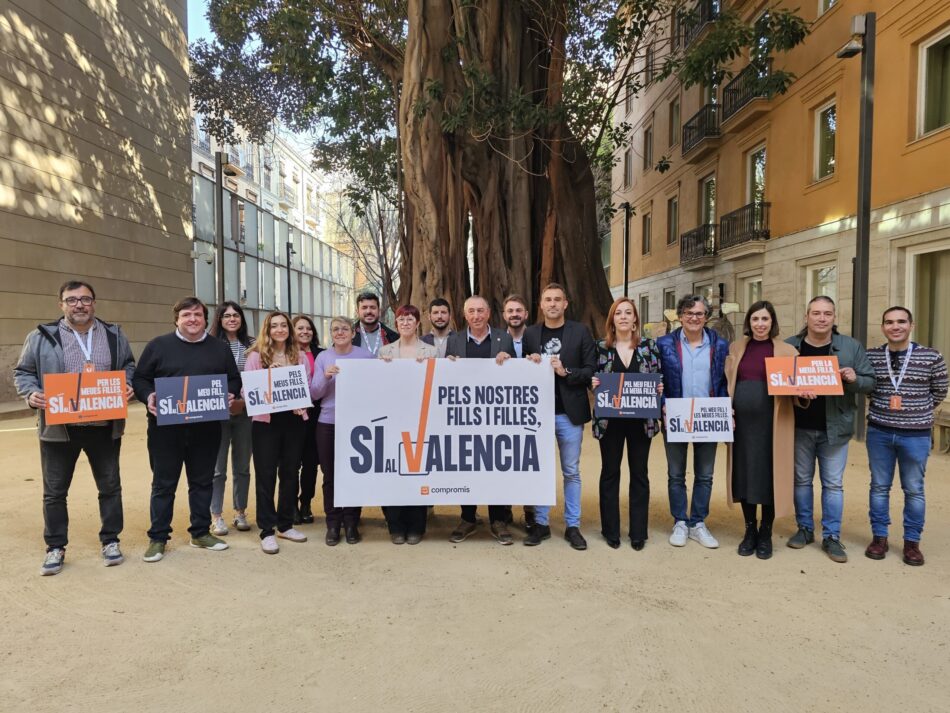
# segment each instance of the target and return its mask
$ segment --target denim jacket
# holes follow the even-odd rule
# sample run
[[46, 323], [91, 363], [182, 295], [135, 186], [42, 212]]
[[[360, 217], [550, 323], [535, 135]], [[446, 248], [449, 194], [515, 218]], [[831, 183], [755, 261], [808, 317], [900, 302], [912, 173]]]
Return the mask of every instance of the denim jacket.
[[[634, 353], [640, 373], [661, 373], [661, 363], [659, 351], [654, 340], [646, 338], [641, 340]], [[607, 347], [604, 339], [596, 342], [597, 368], [597, 373], [611, 373], [617, 349]], [[592, 428], [595, 438], [600, 439], [606, 431], [609, 423], [609, 419], [594, 417]], [[651, 438], [661, 431], [661, 421], [657, 419], [644, 419], [644, 426], [647, 436]]]

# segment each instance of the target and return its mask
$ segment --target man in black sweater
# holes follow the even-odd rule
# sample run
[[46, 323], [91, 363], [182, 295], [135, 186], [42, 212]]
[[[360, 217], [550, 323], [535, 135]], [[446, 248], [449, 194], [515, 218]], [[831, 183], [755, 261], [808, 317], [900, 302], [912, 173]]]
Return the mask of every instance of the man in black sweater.
[[201, 421], [189, 424], [157, 426], [155, 378], [167, 377], [226, 374], [228, 379], [228, 404], [241, 394], [241, 377], [227, 343], [207, 336], [208, 308], [196, 297], [186, 297], [174, 306], [176, 331], [155, 338], [145, 347], [133, 376], [133, 387], [137, 398], [148, 406], [147, 442], [153, 476], [150, 508], [151, 526], [148, 532], [150, 543], [144, 557], [146, 562], [157, 562], [163, 558], [167, 541], [170, 537], [175, 496], [183, 464], [186, 470], [189, 492], [191, 546], [215, 551], [227, 549], [227, 544], [209, 533], [213, 476], [221, 435], [220, 421]]

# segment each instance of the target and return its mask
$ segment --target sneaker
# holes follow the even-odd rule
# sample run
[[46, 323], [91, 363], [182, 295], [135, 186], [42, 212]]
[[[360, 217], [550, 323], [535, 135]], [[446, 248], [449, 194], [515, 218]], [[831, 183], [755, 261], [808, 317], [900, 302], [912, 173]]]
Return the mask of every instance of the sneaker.
[[251, 527], [248, 521], [245, 513], [236, 513], [233, 522], [234, 527], [239, 531], [249, 531]]
[[477, 528], [476, 523], [471, 523], [462, 519], [450, 535], [449, 542], [458, 543], [463, 541], [473, 534]]
[[407, 539], [404, 533], [390, 533], [391, 542], [395, 545], [401, 545], [406, 543]]
[[814, 531], [803, 527], [799, 526], [797, 532], [787, 541], [787, 546], [794, 549], [801, 549], [814, 542]]
[[272, 534], [261, 539], [261, 547], [263, 552], [267, 554], [275, 554], [279, 552], [279, 545], [275, 536]]
[[222, 540], [214, 536], [209, 533], [200, 537], [191, 539], [190, 544], [192, 547], [205, 549], [213, 551], [220, 551], [228, 549], [228, 544]]
[[159, 562], [163, 557], [165, 552], [166, 544], [164, 541], [151, 541], [143, 557], [144, 562]]
[[490, 529], [493, 536], [501, 545], [513, 545], [513, 539], [507, 527], [506, 523], [500, 521], [496, 521], [491, 523]]
[[222, 516], [214, 519], [210, 534], [217, 536], [225, 536], [229, 534], [229, 530]]
[[46, 576], [58, 574], [62, 570], [65, 556], [65, 548], [53, 548], [48, 550], [45, 556], [44, 562], [41, 568], [41, 575]]
[[587, 549], [587, 543], [585, 539], [582, 535], [578, 527], [567, 527], [565, 531], [564, 537], [573, 549], [582, 551]]
[[838, 538], [832, 537], [825, 537], [822, 542], [822, 550], [826, 552], [829, 558], [834, 562], [843, 563], [847, 562], [848, 558], [844, 547], [840, 542]]
[[106, 543], [102, 548], [102, 553], [103, 561], [105, 566], [113, 566], [121, 564], [124, 562], [124, 558], [121, 552], [118, 541]]
[[306, 542], [308, 537], [293, 527], [285, 531], [277, 533], [277, 537], [299, 543]]
[[678, 547], [682, 547], [686, 545], [688, 540], [689, 530], [685, 521], [676, 521], [671, 535], [668, 542], [673, 546]]
[[719, 543], [713, 535], [709, 531], [705, 524], [701, 522], [696, 525], [689, 528], [689, 539], [699, 542], [704, 548], [715, 549], [719, 547]]
[[550, 538], [551, 534], [550, 527], [547, 525], [537, 524], [537, 523], [528, 528], [528, 534], [522, 543], [526, 546], [535, 546], [540, 545], [542, 541]]
[[416, 545], [420, 543], [423, 539], [423, 535], [419, 533], [407, 533], [405, 540], [406, 544], [412, 545]]

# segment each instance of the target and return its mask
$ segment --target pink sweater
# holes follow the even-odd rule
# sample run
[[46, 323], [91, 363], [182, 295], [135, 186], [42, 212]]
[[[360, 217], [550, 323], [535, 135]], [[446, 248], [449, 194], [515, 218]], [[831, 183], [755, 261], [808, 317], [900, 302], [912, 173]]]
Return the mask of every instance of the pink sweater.
[[[264, 368], [261, 363], [261, 358], [259, 352], [253, 351], [247, 356], [244, 371], [258, 370]], [[305, 366], [308, 384], [312, 376], [312, 369], [305, 353], [301, 351], [299, 354], [298, 364]], [[270, 423], [271, 419], [271, 414], [261, 414], [252, 416], [252, 421]], [[309, 419], [305, 410], [301, 417], [305, 421]]]

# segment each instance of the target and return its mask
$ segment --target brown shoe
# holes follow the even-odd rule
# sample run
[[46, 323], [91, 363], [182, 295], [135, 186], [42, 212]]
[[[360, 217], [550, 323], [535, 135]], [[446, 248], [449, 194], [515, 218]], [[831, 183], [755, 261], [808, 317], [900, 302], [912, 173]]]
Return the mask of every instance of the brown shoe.
[[491, 532], [494, 538], [503, 545], [513, 545], [513, 538], [509, 531], [505, 522], [501, 521], [493, 521], [490, 526]]
[[925, 561], [923, 556], [919, 548], [919, 543], [913, 541], [905, 540], [903, 550], [903, 562], [908, 565], [915, 566], [922, 566]]
[[868, 546], [865, 551], [866, 557], [876, 560], [881, 560], [885, 558], [885, 556], [889, 549], [887, 537], [874, 536], [871, 543]]

